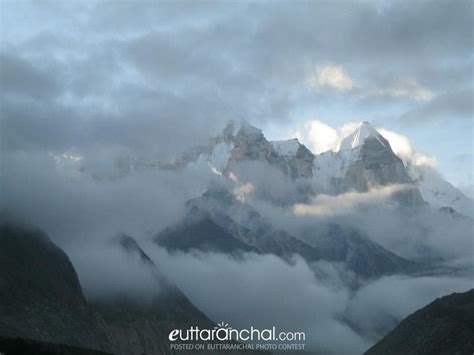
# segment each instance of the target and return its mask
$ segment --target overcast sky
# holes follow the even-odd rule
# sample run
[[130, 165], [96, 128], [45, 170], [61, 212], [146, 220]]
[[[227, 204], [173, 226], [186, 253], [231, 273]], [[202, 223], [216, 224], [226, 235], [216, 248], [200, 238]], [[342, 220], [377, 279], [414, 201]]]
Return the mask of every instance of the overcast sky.
[[1, 33], [0, 58], [2, 151], [39, 151], [57, 154], [68, 152], [82, 155], [128, 153], [144, 156], [166, 156], [200, 142], [222, 127], [227, 120], [244, 118], [262, 128], [269, 139], [286, 138], [305, 127], [305, 122], [316, 120], [337, 129], [345, 123], [366, 120], [373, 124], [408, 136], [416, 150], [437, 158], [439, 169], [453, 184], [472, 187], [473, 142], [473, 1], [274, 1], [270, 2], [220, 1], [131, 2], [127, 1], [1, 1]]

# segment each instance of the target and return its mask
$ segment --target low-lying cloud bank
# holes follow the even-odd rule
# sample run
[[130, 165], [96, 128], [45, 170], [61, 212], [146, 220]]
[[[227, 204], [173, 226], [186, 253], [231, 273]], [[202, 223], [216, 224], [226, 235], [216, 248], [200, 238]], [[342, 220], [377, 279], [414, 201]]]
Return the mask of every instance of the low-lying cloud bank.
[[84, 240], [95, 239], [103, 240], [120, 232], [136, 235], [141, 235], [159, 230], [182, 217], [186, 200], [203, 192], [215, 177], [210, 171], [202, 169], [189, 169], [177, 172], [163, 171], [156, 169], [144, 169], [140, 171], [129, 171], [126, 175], [116, 179], [110, 178], [117, 170], [111, 157], [110, 169], [97, 171], [85, 163], [86, 171], [79, 171], [80, 164], [69, 166], [71, 160], [58, 162], [56, 157], [40, 153], [15, 152], [3, 158], [2, 187], [2, 199], [0, 207], [21, 220], [37, 225], [50, 234], [55, 241], [62, 245], [78, 239]]
[[440, 296], [469, 289], [473, 281], [463, 277], [422, 277], [392, 276], [384, 277], [369, 283], [354, 292], [347, 288], [339, 276], [339, 266], [323, 261], [310, 265], [296, 255], [291, 265], [272, 255], [246, 254], [242, 259], [236, 259], [222, 254], [197, 252], [191, 253], [170, 253], [151, 244], [145, 248], [157, 262], [161, 270], [174, 280], [196, 305], [215, 321], [225, 321], [236, 327], [264, 327], [275, 326], [287, 331], [301, 330], [306, 332], [307, 345], [310, 349], [332, 351], [336, 353], [353, 352], [362, 352], [409, 314]]
[[[156, 263], [159, 272], [175, 283], [189, 298], [192, 302], [215, 322], [223, 321], [237, 328], [257, 327], [262, 328], [275, 326], [282, 331], [305, 331], [307, 350], [329, 351], [337, 353], [352, 352], [362, 352], [397, 324], [401, 319], [440, 296], [469, 289], [472, 285], [472, 278], [460, 276], [428, 276], [412, 277], [400, 275], [388, 276], [369, 282], [355, 291], [348, 288], [341, 277], [342, 266], [322, 261], [309, 265], [300, 257], [295, 255], [290, 264], [273, 255], [259, 255], [249, 252], [238, 259], [221, 253], [206, 253], [195, 251], [188, 253], [178, 252], [170, 253], [150, 241], [142, 241], [141, 246]], [[92, 243], [85, 246], [74, 246], [68, 252], [78, 272], [81, 283], [88, 298], [94, 301], [103, 301], [118, 295], [124, 295], [145, 301], [150, 299], [160, 291], [149, 268], [134, 255], [126, 253], [109, 243]]]

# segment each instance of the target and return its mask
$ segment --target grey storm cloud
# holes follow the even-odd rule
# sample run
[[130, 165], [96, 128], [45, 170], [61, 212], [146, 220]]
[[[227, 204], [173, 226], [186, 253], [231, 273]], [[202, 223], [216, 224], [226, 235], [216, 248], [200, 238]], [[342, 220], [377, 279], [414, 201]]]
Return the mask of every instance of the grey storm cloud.
[[57, 95], [61, 89], [56, 77], [47, 72], [37, 68], [29, 62], [23, 59], [8, 53], [0, 53], [0, 86], [7, 94], [12, 93], [20, 95], [30, 96], [37, 99], [48, 99], [48, 97]]
[[[119, 145], [138, 154], [170, 155], [185, 144], [202, 143], [209, 133], [230, 119], [246, 118], [256, 123], [291, 120], [294, 108], [308, 102], [319, 105], [342, 98], [365, 106], [372, 101], [356, 100], [367, 91], [383, 93], [400, 78], [416, 81], [434, 94], [434, 100], [428, 104], [409, 101], [404, 117], [424, 123], [429, 117], [442, 117], [437, 108], [448, 110], [449, 102], [462, 104], [456, 109], [466, 116], [466, 110], [473, 109], [466, 101], [472, 82], [472, 1], [360, 2], [334, 1], [311, 1], [266, 3], [252, 2], [179, 1], [175, 2], [89, 2], [83, 3], [49, 2], [24, 2], [17, 7], [3, 1], [2, 32], [1, 61], [3, 149], [38, 149], [58, 151], [73, 149], [84, 152], [97, 145]], [[353, 90], [345, 92], [315, 92], [306, 86], [308, 76], [317, 66], [339, 65], [345, 68], [356, 84]], [[403, 105], [409, 97], [396, 101], [382, 94], [376, 104]], [[454, 92], [441, 91], [442, 83], [449, 83]], [[22, 24], [22, 18], [29, 18], [28, 24]], [[42, 130], [42, 138], [33, 133]]]
[[455, 119], [471, 119], [474, 115], [474, 90], [472, 89], [458, 91], [441, 95], [429, 102], [421, 106], [415, 108], [405, 113], [401, 118], [403, 120], [407, 122], [413, 123], [448, 120]]

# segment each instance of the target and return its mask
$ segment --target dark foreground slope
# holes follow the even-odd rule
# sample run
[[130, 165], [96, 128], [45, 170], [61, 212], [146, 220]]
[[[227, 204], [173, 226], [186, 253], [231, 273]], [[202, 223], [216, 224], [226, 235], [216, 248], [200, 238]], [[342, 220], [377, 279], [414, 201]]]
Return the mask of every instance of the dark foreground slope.
[[[102, 302], [89, 303], [85, 298], [75, 270], [66, 254], [58, 247], [41, 231], [27, 227], [4, 223], [0, 223], [0, 353], [15, 354], [90, 354], [107, 353], [132, 355], [137, 354], [151, 354], [168, 355], [181, 353], [170, 349], [168, 336], [170, 329], [185, 329], [193, 325], [213, 329], [214, 323], [195, 307], [179, 289], [162, 275], [152, 261], [131, 237], [123, 236], [118, 240], [120, 246], [131, 257], [138, 257], [143, 265], [143, 271], [152, 273], [160, 287], [160, 292], [146, 302], [119, 294]], [[236, 351], [223, 352], [228, 355], [243, 353]]]
[[18, 338], [8, 338], [0, 337], [0, 348], [1, 354], [10, 355], [32, 355], [30, 354], [39, 355], [110, 355], [112, 353], [95, 350], [61, 344], [36, 341], [28, 339]]
[[385, 354], [442, 354], [459, 355], [463, 354], [470, 355], [474, 354], [474, 289], [464, 293], [455, 293], [438, 299], [407, 317], [392, 331], [379, 342], [369, 349], [365, 354], [370, 355]]
[[110, 349], [113, 341], [109, 336], [105, 322], [99, 314], [89, 305], [84, 297], [77, 275], [67, 255], [49, 240], [47, 236], [40, 231], [10, 224], [1, 224], [0, 230], [0, 336], [8, 338], [20, 338], [68, 345], [100, 350]]

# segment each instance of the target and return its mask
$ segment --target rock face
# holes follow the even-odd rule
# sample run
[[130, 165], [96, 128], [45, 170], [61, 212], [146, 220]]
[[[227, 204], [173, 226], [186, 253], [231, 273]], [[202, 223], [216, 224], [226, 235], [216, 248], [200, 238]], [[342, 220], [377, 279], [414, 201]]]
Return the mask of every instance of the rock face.
[[292, 139], [280, 141], [268, 141], [261, 130], [244, 121], [239, 124], [231, 121], [219, 136], [212, 138], [207, 146], [193, 149], [167, 168], [180, 168], [195, 164], [206, 164], [214, 171], [228, 176], [236, 168], [239, 163], [255, 161], [262, 162], [280, 170], [292, 181], [298, 179], [306, 182], [305, 193], [306, 197], [313, 195], [315, 191], [332, 194], [337, 194], [350, 191], [366, 192], [373, 187], [382, 187], [396, 184], [406, 186], [405, 191], [398, 192], [393, 198], [404, 206], [419, 207], [426, 205], [415, 182], [408, 172], [403, 162], [392, 150], [389, 142], [374, 128], [367, 122], [360, 123], [352, 134], [340, 141], [333, 150], [317, 155], [313, 154], [310, 150], [296, 139]]
[[210, 218], [205, 215], [199, 216], [197, 211], [192, 211], [182, 225], [170, 228], [159, 234], [156, 240], [159, 245], [163, 246], [169, 250], [180, 250], [188, 252], [192, 249], [197, 249], [202, 251], [217, 252], [221, 252], [233, 254], [240, 252], [248, 252], [253, 251], [259, 253], [258, 249], [242, 242], [233, 236], [217, 224]]
[[270, 142], [274, 151], [274, 164], [278, 166], [287, 175], [294, 179], [299, 178], [311, 178], [313, 174], [314, 161], [315, 157], [309, 149], [298, 141], [298, 139], [291, 139], [283, 141], [274, 141]]
[[255, 210], [249, 205], [237, 200], [231, 193], [223, 188], [206, 191], [202, 196], [187, 201], [188, 213], [182, 222], [159, 233], [155, 239], [158, 244], [170, 250], [180, 250], [187, 251], [191, 249], [196, 249], [204, 251], [217, 251], [235, 255], [244, 252], [255, 252], [261, 254], [274, 254], [285, 260], [290, 260], [293, 254], [298, 254], [310, 263], [319, 260], [324, 260], [344, 263], [346, 267], [353, 271], [362, 278], [369, 278], [382, 275], [411, 272], [419, 269], [419, 265], [397, 256], [364, 236], [356, 230], [332, 224], [316, 230], [312, 229], [307, 231], [298, 239], [285, 231], [275, 229]]
[[339, 152], [341, 155], [347, 154], [351, 156], [351, 160], [347, 168], [345, 175], [341, 181], [342, 188], [345, 190], [354, 189], [358, 191], [366, 191], [373, 185], [407, 184], [412, 182], [406, 171], [402, 161], [393, 152], [388, 141], [382, 136], [368, 123], [364, 121], [353, 134], [343, 140]]
[[171, 250], [185, 250], [196, 249], [206, 251], [218, 251], [231, 254], [238, 254], [242, 252], [255, 252], [261, 254], [274, 254], [288, 261], [295, 252], [310, 261], [320, 260], [320, 255], [314, 248], [291, 236], [283, 230], [276, 230], [261, 217], [252, 207], [237, 200], [230, 192], [223, 188], [220, 188], [206, 192], [200, 197], [187, 201], [188, 213], [182, 222], [161, 232], [156, 238], [157, 243]]
[[0, 229], [0, 336], [7, 338], [23, 338], [46, 342], [63, 344], [99, 350], [111, 350], [114, 340], [108, 333], [107, 326], [102, 317], [89, 305], [84, 297], [75, 271], [67, 255], [49, 240], [45, 234], [36, 230], [11, 224], [1, 224]]
[[305, 232], [303, 237], [306, 242], [317, 250], [324, 260], [344, 263], [348, 269], [365, 278], [370, 278], [382, 275], [387, 275], [399, 273], [409, 273], [421, 270], [421, 265], [403, 258], [391, 252], [380, 245], [363, 236], [360, 232], [353, 228], [345, 227], [335, 224], [330, 224], [323, 227], [318, 231], [310, 230]]
[[365, 353], [369, 355], [384, 354], [460, 354], [468, 355], [474, 353], [474, 289], [464, 293], [454, 293], [436, 300], [430, 304], [407, 317], [392, 331]]
[[[229, 163], [231, 167], [233, 162], [237, 162], [247, 160], [252, 160], [271, 161], [272, 147], [271, 145], [264, 136], [261, 130], [251, 125], [246, 122], [242, 122], [235, 136], [227, 136], [234, 144]], [[231, 126], [226, 127], [225, 132], [229, 131], [233, 124], [231, 121]]]
[[[292, 179], [301, 178], [307, 178], [312, 176], [314, 156], [309, 150], [296, 139], [292, 139], [285, 141], [280, 141], [270, 142], [266, 139], [261, 130], [244, 121], [238, 127], [234, 122], [230, 122], [224, 131], [224, 136], [233, 143], [233, 148], [227, 165], [225, 171], [230, 172], [236, 163], [244, 161], [261, 161], [266, 162], [280, 169], [284, 174]], [[234, 137], [228, 132], [237, 132]]]
[[402, 161], [392, 150], [389, 142], [374, 128], [367, 122], [362, 122], [352, 134], [340, 141], [333, 151], [326, 152], [317, 157], [316, 177], [320, 179], [328, 190], [338, 193], [352, 191], [366, 192], [372, 187], [394, 185], [413, 185], [404, 191], [398, 193], [394, 198], [405, 206], [413, 206], [417, 207], [425, 205], [420, 193], [414, 182], [410, 177]]
[[314, 155], [302, 144], [296, 139], [292, 139], [285, 141], [279, 141], [271, 142], [267, 140], [261, 130], [244, 121], [239, 124], [231, 120], [220, 135], [210, 139], [207, 146], [197, 147], [183, 156], [173, 164], [169, 164], [164, 167], [169, 168], [181, 168], [191, 164], [208, 164], [212, 169], [225, 174], [230, 172], [238, 163], [246, 161], [258, 161], [266, 163], [279, 169], [287, 176], [291, 179], [302, 178], [308, 178], [313, 175]]

